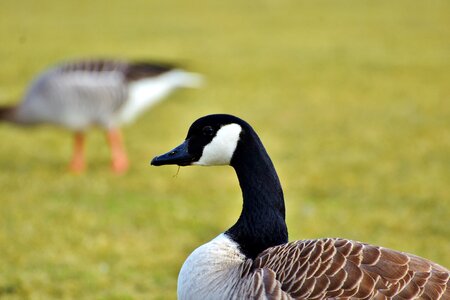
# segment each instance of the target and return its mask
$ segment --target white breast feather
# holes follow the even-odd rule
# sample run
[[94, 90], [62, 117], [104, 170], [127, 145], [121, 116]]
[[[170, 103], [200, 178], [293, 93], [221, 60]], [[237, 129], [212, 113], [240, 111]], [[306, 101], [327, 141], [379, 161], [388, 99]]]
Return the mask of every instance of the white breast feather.
[[245, 256], [239, 251], [237, 243], [233, 241], [225, 234], [221, 234], [211, 241], [197, 248], [187, 259], [179, 272], [177, 292], [179, 300], [196, 299], [229, 299], [233, 292], [233, 287], [235, 288], [241, 279], [239, 272], [239, 265], [245, 261]]

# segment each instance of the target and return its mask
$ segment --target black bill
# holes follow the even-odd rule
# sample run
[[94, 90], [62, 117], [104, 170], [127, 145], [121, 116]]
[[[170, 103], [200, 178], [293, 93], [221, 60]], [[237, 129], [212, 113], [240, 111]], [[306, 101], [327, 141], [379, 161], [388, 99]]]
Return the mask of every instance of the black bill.
[[151, 165], [155, 166], [168, 165], [173, 165], [186, 166], [192, 163], [194, 159], [192, 155], [188, 151], [188, 141], [186, 140], [180, 145], [168, 152], [152, 159]]

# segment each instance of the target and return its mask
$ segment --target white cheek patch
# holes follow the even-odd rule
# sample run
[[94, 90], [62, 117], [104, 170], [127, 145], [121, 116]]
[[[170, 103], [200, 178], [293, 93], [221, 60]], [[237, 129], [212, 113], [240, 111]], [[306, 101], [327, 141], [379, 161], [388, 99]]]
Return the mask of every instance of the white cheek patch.
[[206, 166], [211, 165], [229, 165], [234, 152], [236, 149], [242, 129], [240, 125], [233, 123], [234, 124], [229, 124], [222, 127], [217, 131], [216, 135], [209, 144], [204, 147], [202, 155], [198, 161], [192, 164], [198, 165], [202, 165]]

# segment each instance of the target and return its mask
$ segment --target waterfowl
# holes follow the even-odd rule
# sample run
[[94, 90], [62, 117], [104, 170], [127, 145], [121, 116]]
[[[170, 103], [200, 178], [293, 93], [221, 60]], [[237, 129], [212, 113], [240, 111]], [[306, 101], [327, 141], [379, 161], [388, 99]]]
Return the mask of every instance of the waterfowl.
[[32, 125], [45, 123], [59, 125], [74, 131], [75, 135], [73, 156], [70, 166], [73, 171], [80, 172], [85, 168], [85, 161], [83, 152], [84, 144], [84, 133], [89, 127], [96, 125], [105, 129], [111, 150], [113, 170], [119, 173], [124, 172], [128, 166], [128, 161], [119, 127], [124, 123], [132, 121], [137, 115], [161, 100], [175, 89], [182, 87], [197, 87], [202, 80], [199, 75], [185, 71], [171, 64], [151, 62], [130, 62], [115, 60], [97, 59], [66, 62], [43, 71], [30, 85], [21, 103], [13, 106], [0, 107], [0, 120], [25, 125]]
[[234, 225], [211, 241], [194, 250], [184, 263], [179, 273], [177, 293], [180, 299], [450, 299], [450, 271], [442, 266], [418, 256], [360, 242], [339, 238], [326, 238], [288, 242], [288, 233], [285, 221], [285, 207], [283, 193], [275, 168], [258, 136], [249, 124], [235, 116], [219, 114], [202, 117], [192, 124], [183, 143], [165, 154], [155, 157], [150, 163], [155, 166], [175, 164], [180, 166], [197, 165], [231, 165], [236, 172], [243, 195], [243, 207], [239, 218]]

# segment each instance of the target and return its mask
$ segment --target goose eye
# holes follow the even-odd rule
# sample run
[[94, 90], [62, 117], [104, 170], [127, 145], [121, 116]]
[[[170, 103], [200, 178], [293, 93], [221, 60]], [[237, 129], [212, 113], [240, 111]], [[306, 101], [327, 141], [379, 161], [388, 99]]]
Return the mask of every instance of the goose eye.
[[202, 130], [203, 135], [206, 136], [212, 136], [214, 133], [214, 129], [210, 126], [205, 126]]

